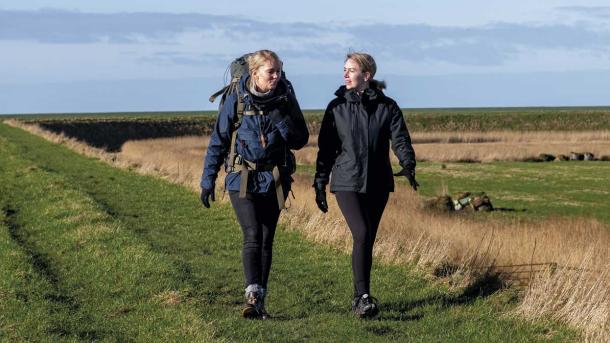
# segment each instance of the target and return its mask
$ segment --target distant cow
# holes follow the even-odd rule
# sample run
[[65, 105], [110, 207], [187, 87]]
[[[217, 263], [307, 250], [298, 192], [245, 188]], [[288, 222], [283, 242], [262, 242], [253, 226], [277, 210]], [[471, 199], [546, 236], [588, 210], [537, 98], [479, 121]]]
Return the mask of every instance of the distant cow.
[[584, 160], [584, 154], [582, 153], [571, 152], [570, 155], [570, 160], [575, 160], [580, 161]]
[[588, 161], [592, 161], [595, 160], [594, 154], [589, 152], [585, 152], [584, 155], [584, 160]]

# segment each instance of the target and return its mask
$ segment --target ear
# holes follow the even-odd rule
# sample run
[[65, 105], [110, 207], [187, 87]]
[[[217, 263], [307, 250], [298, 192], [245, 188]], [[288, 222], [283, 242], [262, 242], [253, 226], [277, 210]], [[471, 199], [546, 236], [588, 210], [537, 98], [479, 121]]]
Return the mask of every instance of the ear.
[[364, 81], [366, 82], [370, 81], [371, 77], [371, 76], [370, 72], [365, 72], [364, 75]]

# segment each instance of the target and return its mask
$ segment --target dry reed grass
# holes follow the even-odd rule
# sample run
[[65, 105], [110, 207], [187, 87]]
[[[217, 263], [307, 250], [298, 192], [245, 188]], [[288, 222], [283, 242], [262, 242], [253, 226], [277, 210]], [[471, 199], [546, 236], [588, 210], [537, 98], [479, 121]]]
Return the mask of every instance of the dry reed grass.
[[[431, 275], [439, 276], [440, 280], [456, 287], [465, 287], [491, 272], [501, 276], [506, 284], [519, 283], [524, 277], [527, 285], [523, 292], [523, 299], [514, 313], [527, 318], [551, 317], [565, 322], [583, 331], [588, 341], [608, 341], [610, 324], [610, 231], [597, 221], [588, 219], [560, 218], [538, 222], [489, 219], [482, 220], [472, 215], [450, 215], [432, 212], [423, 208], [422, 200], [412, 191], [398, 188], [391, 196], [379, 230], [375, 251], [376, 257], [387, 263], [411, 264]], [[12, 126], [18, 126], [87, 155], [96, 157], [122, 167], [136, 168], [140, 173], [160, 175], [169, 180], [197, 189], [206, 142], [203, 138], [174, 138], [126, 142], [120, 155], [108, 154], [81, 143], [50, 133], [30, 125], [12, 122]], [[329, 196], [329, 212], [323, 215], [316, 207], [311, 186], [311, 176], [296, 174], [293, 188], [297, 197], [289, 202], [290, 209], [283, 214], [282, 220], [289, 229], [298, 230], [311, 240], [332, 245], [347, 252], [351, 251], [351, 237], [333, 196]]]
[[[610, 131], [557, 132], [541, 131], [524, 132], [504, 131], [493, 131], [489, 132], [464, 132], [460, 133], [438, 132], [416, 132], [411, 134], [417, 155], [417, 160], [424, 161], [455, 162], [466, 161], [482, 162], [501, 161], [521, 161], [535, 158], [542, 153], [557, 155], [562, 154], [567, 155], [571, 152], [590, 152], [597, 156], [610, 155]], [[312, 136], [307, 146], [296, 153], [298, 163], [303, 164], [314, 164], [317, 156], [317, 137]], [[397, 159], [391, 153], [392, 163], [398, 163]]]

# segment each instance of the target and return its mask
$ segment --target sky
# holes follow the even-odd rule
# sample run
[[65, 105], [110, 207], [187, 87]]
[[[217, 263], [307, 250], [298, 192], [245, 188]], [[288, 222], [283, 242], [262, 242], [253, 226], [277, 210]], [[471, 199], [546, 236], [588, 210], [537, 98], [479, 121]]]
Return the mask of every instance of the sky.
[[276, 51], [283, 60], [286, 73], [294, 84], [301, 107], [308, 109], [324, 108], [340, 85], [345, 54], [350, 51], [365, 51], [374, 56], [378, 66], [377, 79], [385, 80], [388, 85], [387, 93], [403, 107], [590, 106], [610, 105], [610, 1], [541, 0], [401, 1], [278, 1], [201, 1], [111, 0], [95, 2], [73, 1], [0, 0], [0, 114], [27, 113], [155, 111], [211, 110], [217, 107], [206, 99], [226, 82], [226, 70], [231, 60], [245, 53], [265, 48]]

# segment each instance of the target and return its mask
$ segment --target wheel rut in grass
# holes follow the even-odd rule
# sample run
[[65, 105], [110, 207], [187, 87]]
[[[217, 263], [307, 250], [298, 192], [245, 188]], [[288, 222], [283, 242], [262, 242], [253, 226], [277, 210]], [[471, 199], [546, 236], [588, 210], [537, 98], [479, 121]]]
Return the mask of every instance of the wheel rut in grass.
[[[54, 270], [50, 259], [44, 254], [36, 250], [34, 246], [28, 242], [24, 236], [23, 228], [19, 224], [17, 220], [18, 210], [8, 202], [2, 208], [2, 213], [4, 214], [3, 223], [7, 228], [9, 236], [27, 257], [34, 271], [47, 281], [51, 288], [43, 291], [43, 298], [50, 302], [49, 315], [52, 317], [62, 312], [66, 315], [75, 314], [79, 312], [81, 305], [74, 297], [66, 293], [60, 286], [60, 279], [58, 275]], [[62, 325], [61, 320], [57, 320], [58, 323], [49, 328], [47, 332], [49, 334], [67, 337], [76, 337], [87, 340], [102, 340], [106, 335], [102, 330], [80, 330]], [[23, 301], [28, 302], [29, 295], [22, 292], [16, 293]]]

